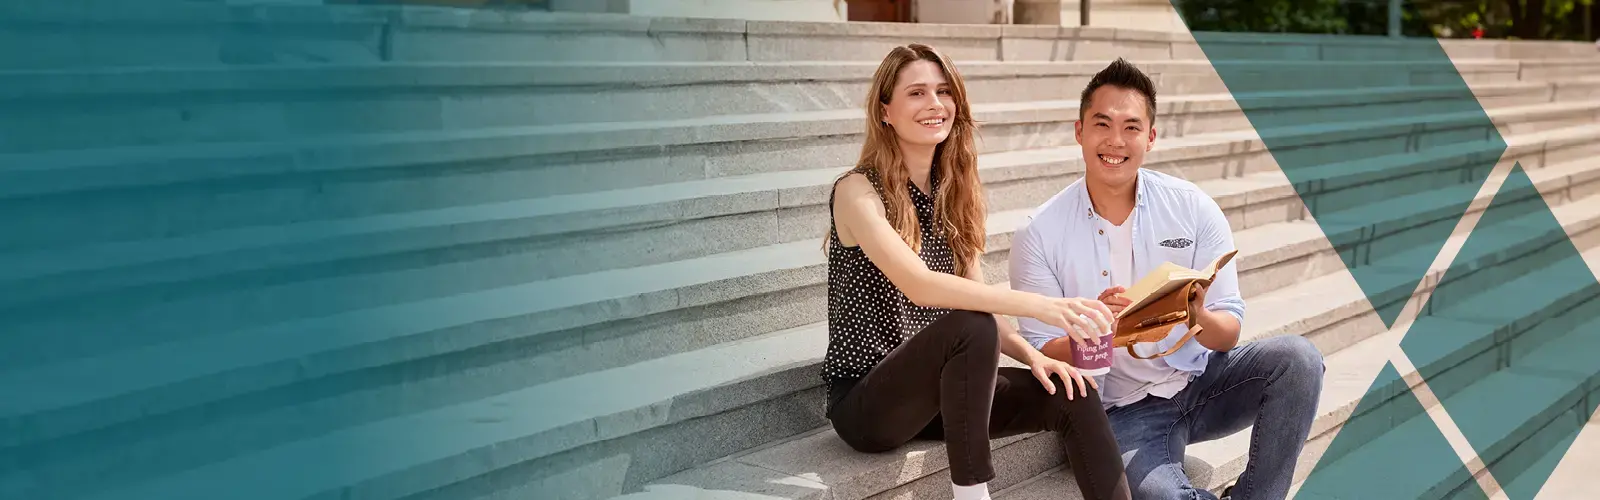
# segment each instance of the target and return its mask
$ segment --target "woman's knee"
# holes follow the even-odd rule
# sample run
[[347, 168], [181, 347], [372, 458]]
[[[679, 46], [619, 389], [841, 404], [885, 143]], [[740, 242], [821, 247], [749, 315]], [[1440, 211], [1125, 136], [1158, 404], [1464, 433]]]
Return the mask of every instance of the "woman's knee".
[[1071, 420], [1074, 415], [1091, 414], [1096, 418], [1104, 418], [1104, 409], [1102, 403], [1100, 391], [1090, 384], [1087, 375], [1081, 389], [1076, 381], [1070, 379], [1064, 380], [1058, 375], [1051, 375], [1050, 381], [1056, 389], [1054, 394], [1046, 393], [1041, 385], [1040, 389], [1041, 397], [1045, 399], [1044, 403], [1051, 407], [1060, 418]]
[[975, 352], [994, 352], [997, 356], [1000, 351], [999, 332], [996, 318], [993, 314], [966, 310], [954, 310], [947, 313], [947, 317], [940, 320], [946, 327], [949, 334], [956, 335], [959, 341]]
[[1058, 385], [1057, 393], [1052, 397], [1064, 412], [1069, 414], [1086, 412], [1103, 413], [1104, 411], [1099, 390], [1088, 383], [1088, 379], [1086, 376], [1084, 385], [1081, 389], [1075, 381], [1068, 381], [1062, 385]]

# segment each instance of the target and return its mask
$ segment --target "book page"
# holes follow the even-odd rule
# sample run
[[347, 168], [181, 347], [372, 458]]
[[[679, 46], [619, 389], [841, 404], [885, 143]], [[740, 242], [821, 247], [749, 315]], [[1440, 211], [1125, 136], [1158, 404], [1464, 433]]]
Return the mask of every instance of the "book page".
[[1157, 299], [1185, 285], [1194, 279], [1197, 272], [1169, 262], [1165, 262], [1132, 285], [1123, 295], [1133, 302], [1124, 309], [1118, 317], [1134, 312]]
[[1232, 250], [1219, 256], [1210, 263], [1205, 269], [1198, 271], [1199, 278], [1209, 280], [1214, 279], [1218, 270], [1222, 267], [1236, 255], [1239, 250]]

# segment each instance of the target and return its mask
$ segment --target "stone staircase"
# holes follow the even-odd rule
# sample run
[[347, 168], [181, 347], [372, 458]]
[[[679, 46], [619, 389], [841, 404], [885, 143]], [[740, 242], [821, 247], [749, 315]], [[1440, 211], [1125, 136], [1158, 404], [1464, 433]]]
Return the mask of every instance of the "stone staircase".
[[[406, 8], [184, 5], [141, 48], [115, 44], [49, 45], [0, 67], [6, 151], [0, 158], [0, 213], [15, 224], [0, 245], [6, 287], [29, 292], [0, 296], [0, 316], [10, 329], [0, 358], [0, 407], [0, 498], [634, 498], [717, 498], [937, 498], [949, 492], [943, 445], [921, 442], [881, 456], [848, 453], [823, 420], [818, 368], [826, 341], [822, 239], [829, 181], [854, 161], [864, 124], [857, 107], [876, 62], [890, 46], [928, 42], [959, 59], [982, 130], [980, 167], [990, 206], [986, 280], [1004, 287], [1010, 234], [1028, 211], [1082, 174], [1071, 132], [1081, 86], [1113, 56], [1129, 57], [1156, 78], [1161, 92], [1157, 146], [1146, 167], [1191, 179], [1219, 200], [1235, 231], [1247, 317], [1245, 338], [1305, 335], [1329, 356], [1328, 384], [1302, 475], [1353, 411], [1395, 341], [1375, 312], [1407, 303], [1440, 281], [1396, 273], [1370, 303], [1339, 255], [1401, 255], [1426, 227], [1450, 226], [1502, 150], [1456, 83], [1463, 77], [1580, 250], [1596, 252], [1600, 170], [1600, 56], [1561, 44], [1449, 43], [1455, 65], [1397, 58], [1336, 79], [1310, 68], [1371, 53], [1403, 54], [1388, 41], [1281, 37], [1267, 47], [1285, 54], [1258, 70], [1321, 90], [1287, 94], [1224, 84], [1189, 34], [1058, 27], [796, 23]], [[1054, 435], [1041, 434], [994, 441], [1000, 487], [1010, 499], [1075, 495]], [[1191, 477], [1213, 489], [1238, 476], [1249, 433], [1190, 448]], [[1563, 234], [1541, 233], [1471, 257], [1485, 283], [1537, 275], [1520, 256]], [[1317, 167], [1300, 196], [1273, 156], [1329, 150], [1360, 152]], [[1256, 129], [1239, 103], [1333, 118], [1312, 127]], [[151, 14], [109, 2], [94, 14], [100, 23], [153, 27]], [[63, 8], [8, 13], [19, 23], [54, 24], [84, 13]], [[1374, 189], [1393, 189], [1391, 204], [1362, 205]], [[1309, 221], [1307, 204], [1328, 215]]]

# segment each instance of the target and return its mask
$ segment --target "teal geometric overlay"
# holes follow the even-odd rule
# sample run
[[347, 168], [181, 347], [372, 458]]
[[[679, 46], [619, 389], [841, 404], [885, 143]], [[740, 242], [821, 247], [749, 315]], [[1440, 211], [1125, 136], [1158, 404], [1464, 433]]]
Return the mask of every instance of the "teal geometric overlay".
[[1392, 325], [1404, 300], [1424, 274], [1507, 145], [1436, 39], [1392, 41], [1379, 38], [1196, 32], [1195, 39], [1254, 128], [1383, 320]]
[[[1428, 270], [1482, 188], [1507, 146], [1488, 114], [1437, 40], [1210, 32], [1194, 32], [1196, 40], [1383, 322], [1392, 327], [1413, 291], [1428, 278]], [[1402, 350], [1496, 480], [1513, 500], [1532, 499], [1600, 403], [1592, 396], [1600, 379], [1600, 300], [1600, 285], [1522, 165], [1515, 165], [1401, 341]], [[1386, 365], [1312, 471], [1296, 498], [1486, 498], [1393, 365]]]
[[[612, 151], [629, 140], [595, 121], [640, 120], [622, 112], [656, 109], [641, 92], [625, 105], [608, 105], [607, 78], [639, 83], [660, 79], [647, 65], [622, 75], [548, 61], [556, 55], [593, 62], [612, 52], [638, 54], [656, 43], [642, 25], [617, 23], [575, 46], [547, 47], [586, 36], [543, 16], [420, 6], [350, 5], [369, 2], [231, 2], [204, 0], [10, 0], [0, 3], [0, 426], [0, 499], [196, 499], [557, 497], [567, 482], [639, 481], [815, 426], [813, 421], [721, 412], [747, 402], [670, 400], [696, 386], [753, 378], [736, 367], [693, 378], [677, 367], [638, 364], [722, 340], [689, 328], [731, 308], [681, 311], [677, 291], [699, 284], [645, 267], [764, 243], [750, 239], [705, 237], [734, 224], [690, 231], [649, 225], [689, 210], [618, 192], [672, 181], [670, 173], [706, 170], [667, 153], [644, 157]], [[737, 419], [761, 421], [764, 429], [729, 436], [716, 426]], [[718, 336], [745, 335], [749, 322], [726, 321]], [[615, 449], [652, 449], [616, 466]], [[634, 132], [635, 141], [659, 153], [657, 136]], [[778, 371], [758, 381], [808, 379]]]
[[[1419, 402], [1405, 386], [1392, 364], [1386, 364], [1355, 410], [1355, 415], [1339, 432], [1324, 455], [1293, 498], [1304, 500], [1348, 500], [1382, 498], [1437, 498], [1447, 490], [1445, 485], [1471, 481], [1471, 476], [1427, 415]], [[1481, 489], [1469, 488], [1453, 499], [1487, 499]]]
[[[1400, 344], [1476, 452], [1513, 500], [1532, 499], [1559, 461], [1547, 459], [1547, 455], [1562, 455], [1600, 402], [1586, 397], [1600, 374], [1600, 365], [1593, 357], [1600, 346], [1600, 285], [1561, 225], [1539, 198], [1526, 172], [1518, 165], [1513, 169], [1432, 298], [1428, 314], [1419, 317]], [[1462, 264], [1492, 253], [1507, 264], [1484, 270]], [[1531, 240], [1542, 243], [1532, 248], [1510, 249], [1514, 243]]]

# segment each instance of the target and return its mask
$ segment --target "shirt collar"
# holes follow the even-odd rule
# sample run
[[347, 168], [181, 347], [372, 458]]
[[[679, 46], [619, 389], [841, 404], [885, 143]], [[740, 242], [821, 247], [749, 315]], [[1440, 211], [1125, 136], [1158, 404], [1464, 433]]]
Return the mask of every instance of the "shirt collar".
[[1150, 183], [1150, 178], [1144, 168], [1140, 167], [1136, 172], [1136, 187], [1135, 191], [1136, 201], [1135, 206], [1138, 208], [1145, 208], [1146, 203], [1145, 190], [1146, 186]]
[[[1142, 166], [1137, 172], [1137, 176], [1135, 188], [1135, 209], [1143, 209], [1147, 208], [1147, 198], [1145, 195], [1147, 185], [1151, 182], [1151, 178]], [[1082, 196], [1083, 208], [1088, 219], [1095, 219], [1097, 215], [1094, 210], [1092, 201], [1087, 190], [1087, 182], [1085, 178], [1080, 187], [1080, 191]]]

